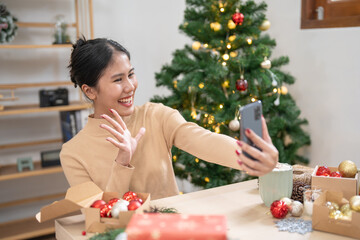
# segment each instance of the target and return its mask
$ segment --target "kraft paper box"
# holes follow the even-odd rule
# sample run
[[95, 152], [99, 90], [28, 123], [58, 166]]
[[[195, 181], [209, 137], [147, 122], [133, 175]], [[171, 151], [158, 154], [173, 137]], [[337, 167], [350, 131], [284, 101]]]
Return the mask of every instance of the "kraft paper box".
[[352, 211], [352, 216], [351, 220], [333, 219], [329, 217], [330, 210], [324, 204], [329, 201], [332, 202], [336, 202], [340, 206], [343, 204], [348, 203], [348, 200], [344, 198], [342, 192], [329, 191], [325, 191], [316, 199], [313, 206], [312, 225], [313, 229], [333, 233], [358, 239], [360, 239], [360, 213], [358, 212]]
[[176, 214], [164, 214], [152, 213], [146, 214], [134, 214], [126, 229], [127, 237], [128, 240], [143, 240], [147, 239], [166, 240], [178, 240], [182, 239], [201, 240], [227, 240], [226, 232], [227, 234], [226, 217], [223, 215], [198, 215]]
[[[311, 187], [313, 189], [321, 189], [321, 191], [325, 191], [326, 190], [343, 192], [343, 194], [346, 199], [350, 199], [353, 196], [358, 194], [358, 172], [354, 178], [343, 178], [345, 177], [339, 178], [335, 177], [317, 176], [316, 175], [317, 170], [319, 166], [318, 167], [317, 165], [312, 174]], [[333, 173], [333, 171], [337, 171], [337, 167], [329, 167], [329, 168]]]
[[134, 211], [120, 212], [119, 218], [100, 218], [100, 210], [97, 208], [90, 208], [93, 202], [101, 199], [107, 202], [109, 200], [113, 198], [121, 198], [117, 192], [103, 192], [97, 185], [92, 182], [87, 182], [68, 188], [65, 199], [58, 201], [56, 201], [49, 205], [42, 207], [40, 211], [36, 216], [36, 218], [40, 223], [49, 220], [58, 218], [81, 210], [85, 215], [86, 232], [103, 232], [108, 229], [119, 228], [125, 228], [131, 217], [135, 213], [141, 213], [149, 208], [150, 200], [150, 194], [146, 193], [137, 193], [139, 197], [143, 200], [143, 205]]

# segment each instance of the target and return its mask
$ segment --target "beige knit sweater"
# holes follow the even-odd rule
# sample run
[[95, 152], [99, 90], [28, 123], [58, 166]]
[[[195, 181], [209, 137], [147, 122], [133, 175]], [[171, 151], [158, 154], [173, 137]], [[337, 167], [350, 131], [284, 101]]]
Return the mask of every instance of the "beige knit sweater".
[[90, 117], [85, 127], [74, 137], [63, 145], [60, 155], [61, 163], [67, 179], [71, 186], [88, 181], [92, 181], [104, 191], [116, 191], [122, 194], [128, 191], [151, 193], [151, 198], [156, 199], [171, 196], [178, 194], [178, 190], [172, 166], [171, 149], [173, 145], [203, 160], [234, 168], [241, 169], [236, 160], [237, 156], [235, 152], [237, 148], [236, 140], [228, 136], [211, 132], [193, 123], [186, 121], [177, 110], [172, 109], [161, 104], [149, 103], [142, 106], [136, 107], [133, 115], [123, 118], [131, 134], [136, 135], [141, 127], [146, 127], [146, 132], [140, 141], [128, 167], [123, 166], [114, 162], [119, 150], [105, 139], [111, 134], [98, 126], [102, 123], [107, 123], [106, 119], [95, 119]]

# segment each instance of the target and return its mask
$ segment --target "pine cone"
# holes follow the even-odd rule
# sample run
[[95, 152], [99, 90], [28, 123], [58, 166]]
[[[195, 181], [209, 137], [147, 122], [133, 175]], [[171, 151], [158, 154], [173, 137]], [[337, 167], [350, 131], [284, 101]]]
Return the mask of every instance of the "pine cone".
[[301, 201], [299, 202], [303, 203], [303, 195], [307, 185], [304, 182], [300, 181], [296, 181], [296, 179], [293, 183], [293, 189], [291, 199], [295, 200], [296, 201]]

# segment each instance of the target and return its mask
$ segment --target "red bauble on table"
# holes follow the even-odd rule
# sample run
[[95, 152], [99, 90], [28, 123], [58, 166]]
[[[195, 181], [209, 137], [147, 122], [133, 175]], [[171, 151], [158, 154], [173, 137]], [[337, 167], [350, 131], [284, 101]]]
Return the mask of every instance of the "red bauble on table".
[[141, 203], [142, 204], [143, 204], [143, 200], [141, 198], [137, 197], [133, 200], [135, 200]]
[[232, 17], [233, 22], [237, 25], [241, 25], [242, 24], [244, 19], [244, 15], [242, 13], [238, 12], [237, 12], [233, 14]]
[[89, 207], [94, 208], [100, 208], [107, 203], [103, 200], [97, 200], [95, 201], [94, 201], [92, 205]]
[[128, 210], [131, 211], [135, 210], [141, 206], [142, 205], [139, 201], [135, 200], [131, 200], [128, 206]]
[[331, 172], [331, 171], [328, 167], [324, 166], [320, 166], [317, 171], [316, 174], [316, 176], [330, 176]]
[[287, 204], [284, 201], [280, 200], [275, 200], [271, 205], [270, 210], [273, 216], [273, 217], [281, 219], [286, 217], [285, 216], [287, 215], [289, 208]]
[[241, 92], [246, 91], [248, 87], [248, 85], [247, 80], [246, 80], [242, 78], [240, 80], [239, 78], [236, 82], [236, 89]]
[[340, 172], [338, 171], [334, 172], [331, 172], [330, 177], [337, 177], [341, 178], [342, 176]]
[[137, 199], [137, 194], [135, 192], [129, 191], [125, 193], [122, 198], [125, 200], [130, 202], [130, 201], [135, 199], [136, 197]]

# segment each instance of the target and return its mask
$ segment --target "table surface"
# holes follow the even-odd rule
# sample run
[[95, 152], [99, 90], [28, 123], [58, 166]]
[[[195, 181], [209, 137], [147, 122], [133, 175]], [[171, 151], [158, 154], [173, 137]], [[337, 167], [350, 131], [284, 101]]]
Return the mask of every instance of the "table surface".
[[[188, 214], [204, 214], [208, 215], [215, 214], [221, 214], [227, 216], [228, 236], [229, 240], [254, 239], [272, 239], [281, 240], [310, 239], [339, 240], [351, 238], [315, 230], [306, 234], [302, 235], [298, 233], [280, 232], [275, 225], [275, 218], [273, 218], [268, 207], [264, 205], [258, 192], [257, 180], [248, 181], [200, 191], [190, 193], [151, 201], [151, 206], [162, 207], [172, 207], [177, 209], [179, 213]], [[89, 238], [93, 234], [88, 234], [82, 237], [82, 233], [85, 229], [84, 217], [80, 215], [55, 220], [56, 238], [60, 240], [68, 240], [73, 239], [80, 240]], [[309, 217], [303, 216], [303, 220], [309, 220]]]

